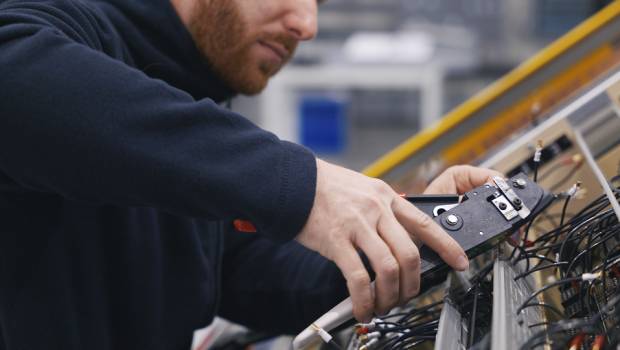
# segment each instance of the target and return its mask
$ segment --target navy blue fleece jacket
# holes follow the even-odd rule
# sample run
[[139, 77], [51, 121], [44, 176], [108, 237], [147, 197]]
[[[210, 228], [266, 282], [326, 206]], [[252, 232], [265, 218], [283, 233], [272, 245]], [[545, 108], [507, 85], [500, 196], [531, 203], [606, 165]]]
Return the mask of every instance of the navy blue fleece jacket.
[[[207, 325], [216, 314], [260, 330], [294, 333], [347, 294], [344, 280], [334, 265], [290, 240], [303, 228], [313, 202], [316, 177], [315, 157], [302, 147], [281, 140], [217, 104], [233, 95], [209, 69], [168, 1], [0, 0], [0, 349], [188, 349], [193, 331]], [[229, 221], [235, 218], [250, 219], [260, 231], [253, 235], [236, 232]]]

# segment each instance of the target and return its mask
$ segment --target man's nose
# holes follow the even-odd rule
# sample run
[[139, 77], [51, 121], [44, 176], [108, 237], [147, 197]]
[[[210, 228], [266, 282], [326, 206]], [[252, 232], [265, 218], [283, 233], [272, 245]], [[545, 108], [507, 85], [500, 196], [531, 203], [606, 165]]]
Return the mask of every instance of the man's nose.
[[296, 39], [300, 41], [313, 39], [317, 33], [317, 24], [318, 6], [316, 0], [289, 0], [291, 4], [291, 7], [284, 19], [284, 24], [286, 28]]

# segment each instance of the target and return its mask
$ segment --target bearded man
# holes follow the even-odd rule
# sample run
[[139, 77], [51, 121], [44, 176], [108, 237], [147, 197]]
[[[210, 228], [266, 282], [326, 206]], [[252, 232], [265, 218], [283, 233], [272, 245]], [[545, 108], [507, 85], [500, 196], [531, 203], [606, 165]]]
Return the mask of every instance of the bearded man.
[[[256, 95], [289, 59], [300, 41], [312, 39], [317, 32], [317, 0], [2, 0], [0, 10], [0, 349], [188, 349], [193, 331], [208, 325], [216, 314], [258, 330], [287, 333], [295, 332], [349, 294], [353, 297], [355, 317], [363, 321], [413, 297], [419, 289], [419, 253], [412, 237], [436, 250], [453, 267], [464, 270], [469, 262], [461, 248], [425, 215], [395, 193], [385, 183], [322, 161], [303, 147], [281, 140], [218, 104], [238, 93]], [[485, 182], [493, 171], [458, 166], [441, 175], [428, 190], [442, 192], [462, 192]], [[370, 278], [358, 252], [364, 253], [376, 275], [376, 289], [370, 287]]]

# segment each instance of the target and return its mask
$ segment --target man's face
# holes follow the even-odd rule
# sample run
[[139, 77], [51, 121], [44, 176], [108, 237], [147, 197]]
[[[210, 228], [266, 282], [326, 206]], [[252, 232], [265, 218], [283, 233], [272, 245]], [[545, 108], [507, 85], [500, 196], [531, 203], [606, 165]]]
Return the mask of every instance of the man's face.
[[312, 39], [317, 33], [317, 0], [196, 0], [188, 25], [191, 34], [199, 49], [221, 79], [237, 92], [250, 95], [258, 93], [264, 89], [270, 77], [279, 71], [291, 58], [299, 41]]

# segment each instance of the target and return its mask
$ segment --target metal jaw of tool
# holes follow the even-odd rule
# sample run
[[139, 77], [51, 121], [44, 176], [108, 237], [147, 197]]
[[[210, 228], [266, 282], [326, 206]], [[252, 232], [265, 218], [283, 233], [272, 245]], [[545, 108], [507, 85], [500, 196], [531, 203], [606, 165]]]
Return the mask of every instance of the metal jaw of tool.
[[[495, 186], [487, 184], [466, 193], [459, 204], [457, 195], [440, 195], [407, 197], [407, 199], [430, 216], [451, 236], [462, 246], [470, 259], [494, 247], [497, 243], [548, 206], [555, 197], [544, 190], [522, 173], [508, 180], [498, 177], [493, 178]], [[351, 298], [347, 298], [318, 319], [295, 338], [293, 344], [293, 349], [302, 349], [315, 341], [319, 336], [317, 330], [330, 331], [347, 321], [353, 318]], [[425, 245], [420, 250], [422, 291], [444, 281], [449, 269], [440, 256]]]

